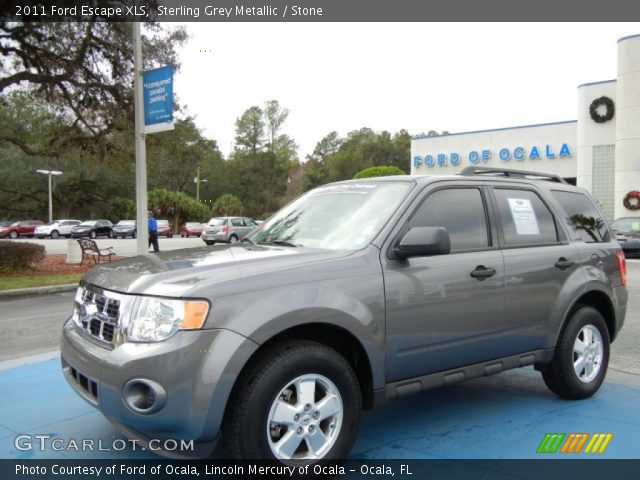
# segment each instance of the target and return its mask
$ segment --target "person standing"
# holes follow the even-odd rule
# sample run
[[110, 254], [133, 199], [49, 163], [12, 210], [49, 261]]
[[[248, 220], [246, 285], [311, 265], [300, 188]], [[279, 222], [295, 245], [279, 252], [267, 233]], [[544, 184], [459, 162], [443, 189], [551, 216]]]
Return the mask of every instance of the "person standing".
[[148, 210], [148, 226], [149, 242], [149, 246], [153, 245], [154, 251], [155, 253], [159, 252], [159, 247], [157, 229], [157, 221], [152, 211]]

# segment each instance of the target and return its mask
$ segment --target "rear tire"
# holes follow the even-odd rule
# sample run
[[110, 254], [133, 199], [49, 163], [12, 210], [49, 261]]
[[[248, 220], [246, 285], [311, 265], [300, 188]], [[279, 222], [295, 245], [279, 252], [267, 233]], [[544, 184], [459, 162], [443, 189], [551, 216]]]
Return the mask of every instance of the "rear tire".
[[206, 245], [211, 246], [209, 245], [213, 245], [216, 243], [213, 241], [205, 241]]
[[600, 312], [591, 307], [582, 307], [573, 313], [561, 333], [552, 361], [541, 369], [542, 375], [546, 385], [553, 392], [566, 399], [583, 399], [592, 396], [600, 387], [605, 377], [608, 365], [610, 349], [609, 333], [605, 322]]
[[289, 340], [275, 343], [258, 354], [241, 376], [227, 405], [223, 427], [223, 433], [229, 453], [236, 459], [275, 459], [284, 464], [313, 464], [330, 458], [343, 459], [349, 454], [357, 434], [361, 408], [361, 394], [357, 378], [349, 363], [338, 353], [325, 345], [314, 342], [301, 340]]
[[91, 239], [96, 239], [97, 236], [96, 231], [91, 230], [90, 235], [89, 235]]
[[238, 237], [235, 235], [231, 235], [229, 238], [229, 243], [237, 243], [238, 241]]

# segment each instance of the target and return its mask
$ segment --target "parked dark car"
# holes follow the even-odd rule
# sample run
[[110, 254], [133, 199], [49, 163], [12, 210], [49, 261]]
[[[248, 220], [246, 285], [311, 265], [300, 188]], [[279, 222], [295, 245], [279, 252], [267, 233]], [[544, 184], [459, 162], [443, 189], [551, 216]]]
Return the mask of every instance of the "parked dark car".
[[137, 234], [136, 221], [134, 220], [120, 220], [113, 228], [113, 238], [125, 238], [127, 237], [136, 238]]
[[616, 237], [624, 252], [627, 257], [640, 257], [640, 217], [622, 217], [614, 221], [611, 226], [616, 234]]
[[158, 236], [164, 236], [168, 238], [172, 238], [173, 234], [170, 224], [168, 220], [157, 220], [157, 232]]
[[7, 226], [0, 227], [0, 238], [9, 238], [14, 239], [25, 236], [26, 237], [33, 237], [35, 229], [39, 226], [44, 225], [44, 222], [37, 220], [29, 220], [25, 221], [21, 221], [15, 222]]
[[199, 237], [202, 233], [204, 229], [203, 225], [198, 222], [186, 222], [181, 228], [180, 233], [181, 237], [188, 237], [192, 236]]
[[73, 238], [89, 237], [94, 239], [101, 236], [113, 238], [113, 225], [111, 221], [102, 219], [97, 220], [92, 220], [86, 221], [77, 226], [72, 228], [71, 233]]

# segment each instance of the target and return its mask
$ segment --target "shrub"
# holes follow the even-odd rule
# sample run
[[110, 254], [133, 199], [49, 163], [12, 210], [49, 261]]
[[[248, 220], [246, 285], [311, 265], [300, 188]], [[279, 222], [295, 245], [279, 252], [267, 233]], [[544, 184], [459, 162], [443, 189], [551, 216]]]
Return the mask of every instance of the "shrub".
[[365, 178], [385, 176], [402, 175], [406, 175], [406, 172], [399, 168], [395, 166], [373, 166], [360, 171], [354, 177], [354, 179], [360, 179]]
[[8, 241], [0, 241], [0, 270], [12, 272], [25, 269], [42, 260], [45, 258], [45, 247], [37, 244]]

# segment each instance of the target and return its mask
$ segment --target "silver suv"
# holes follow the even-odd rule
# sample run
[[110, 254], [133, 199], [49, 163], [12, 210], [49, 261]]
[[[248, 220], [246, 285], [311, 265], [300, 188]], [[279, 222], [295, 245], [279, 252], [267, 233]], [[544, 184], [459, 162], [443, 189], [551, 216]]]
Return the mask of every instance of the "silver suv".
[[61, 351], [63, 372], [73, 389], [127, 435], [148, 442], [152, 439], [195, 439], [197, 456], [207, 455], [221, 436], [233, 458], [312, 462], [347, 456], [357, 435], [361, 411], [394, 397], [533, 364], [553, 393], [570, 400], [591, 397], [604, 381], [611, 345], [624, 323], [627, 301], [625, 258], [607, 223], [588, 193], [553, 176], [472, 168], [450, 177], [387, 177], [329, 184], [311, 191], [290, 203], [238, 244], [165, 252], [97, 265], [84, 276], [76, 294], [72, 316], [64, 327]]
[[208, 245], [212, 245], [216, 243], [236, 243], [255, 228], [258, 224], [253, 219], [245, 217], [214, 217], [207, 224], [200, 238]]

